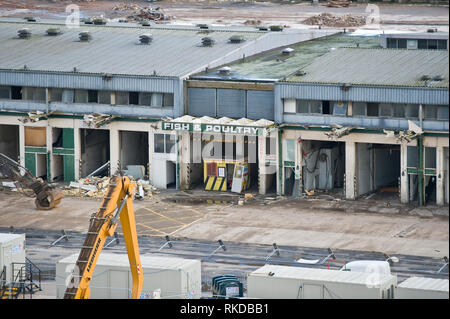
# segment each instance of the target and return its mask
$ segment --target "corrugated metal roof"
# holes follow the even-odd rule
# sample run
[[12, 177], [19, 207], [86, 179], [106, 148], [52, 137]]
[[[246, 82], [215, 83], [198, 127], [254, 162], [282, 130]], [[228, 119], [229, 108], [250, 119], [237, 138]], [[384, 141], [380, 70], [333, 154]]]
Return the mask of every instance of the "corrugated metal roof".
[[[162, 269], [182, 269], [193, 265], [199, 262], [199, 260], [178, 258], [174, 257], [167, 257], [151, 256], [141, 255], [140, 257], [142, 266], [143, 268]], [[129, 262], [127, 254], [119, 254], [103, 253], [103, 251], [100, 255], [96, 265], [99, 266], [105, 266], [124, 267], [129, 268]], [[58, 261], [58, 263], [69, 264], [74, 264], [78, 258], [78, 254], [74, 254]]]
[[371, 273], [331, 270], [299, 267], [295, 267], [271, 265], [266, 265], [251, 273], [251, 276], [260, 276], [269, 277], [269, 272], [274, 274], [270, 277], [298, 279], [314, 281], [337, 282], [366, 285], [368, 282], [372, 285], [378, 285], [392, 280], [395, 277], [391, 275], [384, 275], [380, 274], [375, 276]]
[[[361, 85], [396, 86], [449, 88], [449, 52], [444, 50], [420, 50], [343, 48], [337, 49], [318, 58], [301, 70], [307, 73], [302, 76], [292, 76], [288, 82], [309, 83], [350, 84]], [[424, 75], [432, 79], [438, 76], [442, 77], [442, 81], [428, 81], [428, 85], [421, 79]]]
[[[257, 32], [233, 32], [215, 31], [208, 34], [200, 33], [198, 29], [144, 28], [116, 27], [83, 25], [78, 28], [69, 28], [63, 25], [58, 26], [63, 34], [56, 36], [48, 36], [45, 30], [56, 25], [39, 23], [31, 24], [24, 24], [0, 21], [0, 69], [23, 69], [25, 64], [29, 70], [59, 72], [72, 72], [75, 66], [79, 72], [96, 73], [106, 73], [128, 75], [146, 75], [171, 76], [184, 76], [203, 67], [239, 49], [265, 34]], [[139, 44], [139, 36], [150, 32], [153, 36], [152, 42], [148, 45]], [[229, 43], [229, 37], [233, 34], [238, 34], [243, 36], [248, 40], [242, 43], [234, 44]], [[30, 39], [18, 39], [18, 30], [25, 27], [33, 33]], [[201, 47], [201, 39], [206, 36], [212, 37], [215, 41], [215, 45], [208, 47]], [[79, 34], [83, 31], [89, 31], [92, 36], [92, 40], [88, 42], [79, 42]]]
[[420, 277], [410, 277], [398, 285], [399, 288], [404, 288], [424, 290], [442, 291], [449, 292], [449, 279], [440, 279]]

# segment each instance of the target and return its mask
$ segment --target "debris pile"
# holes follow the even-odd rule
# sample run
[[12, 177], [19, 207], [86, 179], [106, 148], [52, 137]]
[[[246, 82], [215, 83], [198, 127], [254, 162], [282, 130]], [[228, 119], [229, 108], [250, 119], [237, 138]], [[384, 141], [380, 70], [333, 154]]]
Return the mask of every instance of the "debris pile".
[[247, 20], [244, 22], [242, 23], [245, 25], [250, 25], [257, 26], [261, 24], [261, 20], [256, 20], [250, 19], [252, 20]]
[[328, 7], [338, 8], [349, 7], [352, 3], [352, 1], [348, 1], [342, 0], [341, 1], [337, 0], [338, 1], [328, 1], [325, 5]]
[[[92, 197], [93, 198], [103, 198], [105, 194], [108, 187], [110, 181], [110, 177], [98, 177], [94, 176], [81, 179], [77, 182], [72, 182], [62, 190], [65, 196]], [[157, 188], [150, 184], [149, 181], [140, 179], [136, 181], [129, 175], [130, 180], [136, 184], [136, 197], [141, 199], [150, 197], [158, 193]]]
[[128, 20], [133, 21], [150, 21], [148, 20], [157, 21], [170, 20], [173, 18], [170, 16], [165, 14], [161, 8], [159, 7], [154, 8], [149, 6], [150, 7], [143, 7], [139, 5], [135, 4], [128, 4], [125, 3], [114, 6], [111, 10], [120, 12], [123, 11], [131, 12], [127, 17]]
[[313, 16], [307, 19], [302, 21], [301, 23], [309, 25], [316, 25], [332, 27], [354, 27], [361, 26], [366, 24], [366, 17], [362, 16], [355, 16], [350, 14], [341, 16], [336, 16], [329, 13], [322, 13], [319, 15]]

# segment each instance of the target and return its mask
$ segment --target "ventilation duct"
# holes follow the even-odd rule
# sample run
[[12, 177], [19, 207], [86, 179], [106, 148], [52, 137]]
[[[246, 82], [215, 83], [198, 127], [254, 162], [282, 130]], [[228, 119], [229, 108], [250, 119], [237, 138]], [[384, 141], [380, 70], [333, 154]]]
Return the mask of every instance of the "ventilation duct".
[[209, 26], [206, 24], [198, 24], [197, 26], [201, 29], [209, 29]]
[[202, 45], [205, 46], [210, 46], [214, 45], [215, 41], [210, 37], [206, 37], [202, 38]]
[[244, 41], [245, 41], [244, 37], [240, 35], [234, 35], [230, 37], [229, 40], [232, 43], [240, 43]]
[[81, 42], [85, 42], [91, 40], [92, 38], [92, 37], [89, 31], [84, 31], [80, 33], [79, 34], [79, 38]]
[[24, 39], [30, 38], [32, 33], [31, 34], [31, 30], [27, 28], [23, 28], [23, 29], [18, 30], [18, 34], [19, 38]]
[[142, 34], [144, 35], [140, 35], [139, 38], [141, 44], [150, 44], [152, 42], [153, 38], [152, 34]]

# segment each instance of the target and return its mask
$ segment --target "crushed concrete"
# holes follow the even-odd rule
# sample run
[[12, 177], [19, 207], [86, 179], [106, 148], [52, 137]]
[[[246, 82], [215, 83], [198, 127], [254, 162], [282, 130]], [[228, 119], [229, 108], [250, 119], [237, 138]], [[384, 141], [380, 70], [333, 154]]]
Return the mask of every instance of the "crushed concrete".
[[313, 16], [302, 21], [301, 23], [308, 25], [317, 25], [331, 27], [353, 27], [362, 26], [366, 24], [366, 18], [363, 16], [355, 16], [350, 14], [341, 16], [336, 16], [332, 14], [328, 13], [321, 13], [321, 14]]

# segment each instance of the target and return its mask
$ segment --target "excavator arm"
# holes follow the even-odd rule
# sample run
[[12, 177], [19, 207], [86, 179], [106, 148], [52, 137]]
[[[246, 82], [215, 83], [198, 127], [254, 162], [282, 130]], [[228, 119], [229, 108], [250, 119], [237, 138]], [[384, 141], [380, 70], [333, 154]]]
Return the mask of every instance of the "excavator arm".
[[46, 183], [35, 178], [29, 170], [7, 156], [1, 153], [0, 154], [0, 173], [18, 183], [24, 188], [33, 190], [36, 196], [35, 205], [40, 210], [49, 210], [55, 207], [60, 203], [63, 196], [62, 192], [58, 189], [51, 187]]
[[143, 275], [140, 259], [133, 205], [134, 184], [126, 177], [115, 176], [111, 178], [105, 195], [97, 212], [91, 216], [89, 229], [74, 269], [71, 280], [65, 292], [64, 299], [87, 299], [90, 295], [90, 290], [89, 286], [95, 266], [108, 236], [112, 236], [117, 227], [118, 219], [120, 219], [131, 270], [133, 284], [132, 289], [132, 298], [136, 299], [140, 297], [143, 283]]

